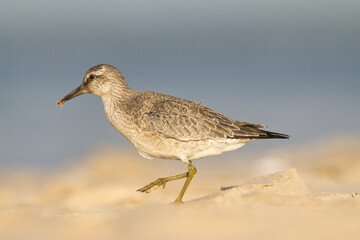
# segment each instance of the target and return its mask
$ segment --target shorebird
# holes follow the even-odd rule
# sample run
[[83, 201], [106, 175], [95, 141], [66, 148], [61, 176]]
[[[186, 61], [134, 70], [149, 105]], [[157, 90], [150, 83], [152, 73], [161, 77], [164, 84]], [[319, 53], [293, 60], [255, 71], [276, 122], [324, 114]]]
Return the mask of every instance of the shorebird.
[[174, 203], [182, 203], [182, 199], [187, 188], [197, 170], [193, 164], [192, 160], [213, 156], [240, 148], [250, 141], [261, 139], [288, 139], [289, 135], [262, 130], [265, 126], [261, 124], [255, 124], [233, 120], [206, 107], [202, 104], [155, 92], [145, 91], [135, 91], [131, 89], [118, 69], [108, 64], [100, 64], [91, 68], [86, 72], [81, 85], [72, 91], [63, 98], [58, 100], [57, 105], [63, 106], [65, 102], [82, 94], [92, 94], [100, 97], [103, 103], [106, 116], [110, 123], [126, 138], [134, 145], [142, 156], [148, 158], [158, 158], [180, 160], [186, 164], [189, 172], [169, 177], [160, 178], [136, 191], [147, 193], [161, 186], [165, 187], [166, 182], [186, 178], [185, 183]]

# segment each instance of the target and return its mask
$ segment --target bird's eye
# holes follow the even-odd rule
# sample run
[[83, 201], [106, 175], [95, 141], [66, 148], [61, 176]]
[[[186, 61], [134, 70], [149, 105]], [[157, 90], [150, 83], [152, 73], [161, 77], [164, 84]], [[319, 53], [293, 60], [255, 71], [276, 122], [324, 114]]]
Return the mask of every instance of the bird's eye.
[[95, 75], [90, 75], [90, 77], [89, 77], [91, 80], [95, 78]]

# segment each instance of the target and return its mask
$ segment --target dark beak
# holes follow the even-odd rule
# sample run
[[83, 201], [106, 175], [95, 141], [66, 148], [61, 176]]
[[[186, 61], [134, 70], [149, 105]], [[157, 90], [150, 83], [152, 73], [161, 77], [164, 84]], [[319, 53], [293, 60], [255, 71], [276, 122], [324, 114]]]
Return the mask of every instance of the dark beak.
[[65, 102], [69, 100], [85, 93], [86, 93], [88, 92], [84, 90], [84, 88], [83, 84], [81, 85], [72, 91], [63, 98], [58, 100], [56, 105], [63, 106]]

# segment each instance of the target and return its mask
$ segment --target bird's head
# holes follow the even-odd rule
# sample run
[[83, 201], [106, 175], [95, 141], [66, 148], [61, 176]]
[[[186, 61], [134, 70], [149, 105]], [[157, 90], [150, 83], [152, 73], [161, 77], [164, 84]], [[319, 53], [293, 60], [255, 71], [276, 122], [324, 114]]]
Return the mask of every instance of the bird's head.
[[82, 84], [68, 94], [63, 98], [58, 100], [57, 105], [64, 105], [65, 102], [80, 95], [85, 94], [92, 94], [101, 97], [106, 95], [112, 92], [116, 91], [121, 93], [123, 89], [128, 89], [127, 83], [118, 69], [110, 65], [106, 64], [101, 64], [93, 67], [88, 70], [85, 75], [83, 79]]

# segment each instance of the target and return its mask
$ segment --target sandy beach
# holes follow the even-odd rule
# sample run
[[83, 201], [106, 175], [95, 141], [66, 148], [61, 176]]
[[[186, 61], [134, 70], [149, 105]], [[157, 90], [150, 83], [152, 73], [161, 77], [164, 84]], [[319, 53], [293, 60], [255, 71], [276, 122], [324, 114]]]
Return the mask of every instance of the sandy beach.
[[360, 196], [358, 195], [360, 183], [360, 143], [358, 139], [344, 137], [318, 141], [307, 145], [285, 150], [269, 152], [250, 160], [239, 160], [219, 157], [194, 161], [199, 171], [184, 197], [185, 204], [179, 206], [172, 204], [184, 181], [168, 183], [165, 189], [158, 189], [146, 195], [136, 192], [138, 188], [157, 178], [186, 171], [182, 163], [176, 161], [154, 160], [143, 159], [133, 150], [126, 151], [110, 148], [95, 150], [74, 163], [52, 171], [21, 169], [2, 172], [0, 179], [0, 239], [248, 239], [358, 239], [360, 222]]

